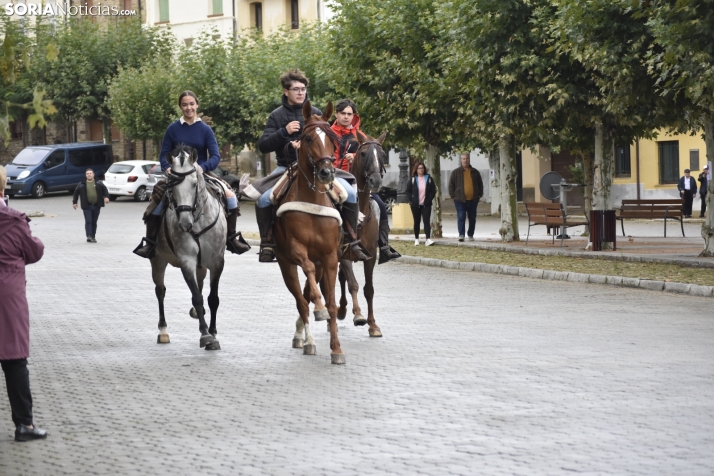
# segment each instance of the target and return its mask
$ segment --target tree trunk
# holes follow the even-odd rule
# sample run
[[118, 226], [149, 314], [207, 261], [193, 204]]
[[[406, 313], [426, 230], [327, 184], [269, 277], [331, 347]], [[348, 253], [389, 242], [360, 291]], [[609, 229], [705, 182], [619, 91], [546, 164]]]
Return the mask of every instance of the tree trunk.
[[442, 238], [443, 236], [441, 213], [441, 195], [440, 162], [438, 152], [438, 147], [433, 145], [427, 145], [426, 158], [426, 166], [429, 173], [434, 181], [436, 188], [436, 195], [432, 205], [432, 211], [430, 220], [431, 228], [431, 233], [433, 238]]
[[[614, 138], [610, 133], [609, 128], [601, 121], [597, 121], [595, 128], [595, 154], [593, 168], [592, 209], [597, 210], [611, 210], [613, 207], [611, 191], [613, 179], [614, 159]], [[602, 250], [612, 249], [612, 242], [602, 242]]]
[[606, 126], [601, 121], [596, 124], [595, 131], [595, 153], [593, 171], [592, 208], [596, 210], [609, 210], [613, 208], [611, 190], [613, 179], [614, 149], [614, 139], [606, 129]]
[[520, 241], [518, 227], [517, 207], [516, 184], [516, 164], [514, 140], [512, 135], [505, 135], [501, 140], [499, 144], [500, 168], [501, 212], [501, 218], [502, 224], [499, 232], [504, 242]]
[[[593, 208], [592, 201], [593, 179], [593, 157], [588, 151], [587, 153], [583, 153], [582, 158], [584, 177], [584, 181], [585, 185], [584, 190], [584, 207], [586, 216], [590, 217], [590, 212]], [[590, 231], [588, 227], [587, 231], [588, 235]]]
[[112, 140], [111, 119], [109, 118], [103, 118], [102, 120], [103, 132], [104, 143], [110, 145], [112, 144]]
[[490, 170], [493, 171], [493, 176], [490, 180], [490, 188], [491, 210], [491, 215], [499, 215], [501, 211], [501, 201], [500, 178], [500, 166], [499, 151], [488, 151], [489, 164]]
[[[707, 189], [706, 202], [707, 210], [701, 233], [705, 243], [705, 249], [702, 251], [701, 256], [714, 256], [714, 185], [712, 180], [709, 180]], [[705, 118], [704, 125], [706, 153], [706, 157], [707, 163], [714, 163], [714, 118], [710, 116]], [[712, 173], [710, 168], [710, 177]]]

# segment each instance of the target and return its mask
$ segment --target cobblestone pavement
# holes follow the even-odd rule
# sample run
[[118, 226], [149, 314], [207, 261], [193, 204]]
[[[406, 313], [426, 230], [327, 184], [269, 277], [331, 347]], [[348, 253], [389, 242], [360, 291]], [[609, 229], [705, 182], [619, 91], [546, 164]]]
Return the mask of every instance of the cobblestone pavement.
[[354, 328], [348, 320], [340, 325], [340, 338], [348, 359], [345, 366], [330, 365], [328, 336], [322, 324], [314, 326], [319, 355], [305, 356], [290, 347], [296, 314], [294, 302], [282, 283], [277, 265], [258, 264], [255, 253], [228, 257], [221, 285], [218, 327], [222, 350], [210, 353], [199, 348], [197, 324], [188, 314], [190, 295], [177, 270], [167, 272], [167, 317], [172, 344], [156, 345], [158, 316], [148, 262], [130, 254], [142, 233], [140, 204], [117, 200], [101, 212], [96, 244], [84, 243], [82, 213], [72, 210], [68, 194], [39, 200], [15, 199], [12, 206], [26, 211], [41, 209], [47, 216], [32, 220], [33, 232], [47, 244], [44, 259], [28, 268], [28, 292], [32, 317], [31, 379], [37, 423], [51, 432], [46, 442], [14, 443], [8, 400], [0, 397], [0, 475], [37, 474], [278, 474], [315, 475], [426, 474], [433, 475], [634, 474], [711, 475], [714, 471], [714, 319], [711, 299], [616, 288], [394, 264], [377, 267], [376, 318], [384, 333], [383, 339], [370, 339], [365, 328]]

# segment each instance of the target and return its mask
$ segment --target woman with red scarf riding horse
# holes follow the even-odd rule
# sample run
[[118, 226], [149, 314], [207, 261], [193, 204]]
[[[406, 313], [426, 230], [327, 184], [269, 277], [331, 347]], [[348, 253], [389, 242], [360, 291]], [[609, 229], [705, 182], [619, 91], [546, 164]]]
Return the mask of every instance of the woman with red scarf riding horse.
[[[340, 139], [339, 146], [335, 151], [335, 167], [350, 172], [352, 163], [355, 157], [355, 153], [359, 145], [356, 136], [360, 126], [360, 119], [354, 102], [348, 99], [343, 99], [336, 103], [336, 119], [331, 127]], [[384, 203], [377, 193], [372, 193], [371, 197], [378, 205], [380, 209], [379, 237], [380, 257], [380, 264], [402, 256], [391, 247], [388, 242], [390, 229], [386, 207]]]

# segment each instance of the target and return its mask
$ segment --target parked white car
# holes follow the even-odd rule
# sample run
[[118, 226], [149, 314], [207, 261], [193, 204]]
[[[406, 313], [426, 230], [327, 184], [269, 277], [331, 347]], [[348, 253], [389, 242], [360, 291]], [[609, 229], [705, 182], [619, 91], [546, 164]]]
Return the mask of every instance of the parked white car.
[[147, 193], [148, 175], [151, 168], [159, 163], [155, 161], [137, 160], [130, 160], [113, 163], [106, 173], [104, 182], [109, 192], [109, 197], [112, 201], [121, 196], [128, 196], [133, 197], [135, 201], [145, 201], [149, 199], [151, 194]]

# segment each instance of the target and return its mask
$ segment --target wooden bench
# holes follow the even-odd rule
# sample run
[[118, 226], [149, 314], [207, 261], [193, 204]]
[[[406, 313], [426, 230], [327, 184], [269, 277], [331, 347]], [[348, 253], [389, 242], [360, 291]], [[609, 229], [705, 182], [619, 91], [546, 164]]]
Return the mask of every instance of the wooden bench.
[[624, 219], [664, 219], [664, 238], [666, 235], [667, 219], [679, 220], [683, 237], [685, 236], [683, 226], [683, 212], [682, 214], [683, 203], [683, 199], [652, 199], [642, 200], [628, 199], [623, 201], [617, 214], [617, 218], [621, 223], [622, 234], [625, 236], [624, 225]]
[[[547, 227], [561, 227], [561, 246], [562, 248], [567, 228], [578, 226], [588, 226], [589, 222], [586, 215], [585, 220], [569, 218], [560, 203], [550, 203], [524, 202], [528, 216], [529, 225], [526, 246], [528, 243], [531, 226], [539, 225], [543, 225]], [[552, 243], [554, 243], [555, 237], [555, 233], [552, 234]]]

